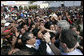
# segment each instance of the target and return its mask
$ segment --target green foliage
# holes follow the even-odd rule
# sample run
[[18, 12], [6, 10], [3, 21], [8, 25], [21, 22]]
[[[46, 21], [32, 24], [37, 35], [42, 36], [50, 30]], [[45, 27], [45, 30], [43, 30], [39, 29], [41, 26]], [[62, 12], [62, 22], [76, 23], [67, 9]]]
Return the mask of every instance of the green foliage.
[[37, 1], [30, 1], [31, 4]]
[[18, 7], [20, 8], [18, 9], [23, 10], [23, 7], [21, 6]]
[[37, 5], [31, 5], [30, 7], [29, 5], [29, 9], [37, 9]]

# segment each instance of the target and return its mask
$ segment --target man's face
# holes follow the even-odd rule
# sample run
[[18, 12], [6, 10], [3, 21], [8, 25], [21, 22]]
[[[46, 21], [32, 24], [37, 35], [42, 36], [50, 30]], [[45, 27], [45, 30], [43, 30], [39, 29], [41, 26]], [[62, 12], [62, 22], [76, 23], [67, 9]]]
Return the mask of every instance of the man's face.
[[29, 44], [34, 45], [36, 41], [36, 37], [31, 33], [30, 32], [29, 37], [32, 37], [26, 42]]
[[55, 37], [54, 36], [51, 40], [52, 43], [55, 43], [56, 39], [55, 41]]
[[58, 26], [57, 25], [57, 29], [60, 34], [62, 29], [62, 28]]
[[44, 26], [44, 22], [41, 22], [40, 25], [43, 26]]

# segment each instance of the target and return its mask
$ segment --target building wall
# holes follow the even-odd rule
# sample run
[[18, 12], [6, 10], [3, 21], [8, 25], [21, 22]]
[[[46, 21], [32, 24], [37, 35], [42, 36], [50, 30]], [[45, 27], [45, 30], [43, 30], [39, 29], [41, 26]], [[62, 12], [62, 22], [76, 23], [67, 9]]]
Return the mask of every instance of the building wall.
[[49, 7], [60, 7], [61, 5], [62, 4], [64, 3], [64, 4], [66, 7], [73, 6], [81, 6], [81, 1], [65, 1], [62, 3], [63, 2], [59, 1], [56, 1], [58, 2], [53, 2], [49, 3]]
[[81, 1], [65, 1], [64, 4], [66, 6], [81, 6]]
[[[49, 7], [60, 7], [63, 2], [64, 4], [64, 5], [68, 7], [69, 6], [80, 6], [81, 5], [81, 1], [62, 1], [64, 2], [60, 1], [55, 1], [57, 2], [53, 1], [50, 1], [48, 4]], [[16, 6], [14, 5], [19, 6], [20, 6], [20, 5], [24, 7], [25, 6], [29, 6], [30, 5], [29, 1], [1, 1], [1, 4], [12, 6]], [[44, 3], [44, 2], [41, 1], [40, 0], [38, 4], [38, 0], [37, 2], [34, 2], [38, 5], [40, 2], [42, 3], [40, 5]]]
[[10, 6], [16, 6], [14, 5], [19, 6], [20, 6], [20, 5], [24, 7], [24, 6], [28, 6], [29, 4], [29, 2], [27, 1], [1, 1], [1, 5], [2, 4]]
[[40, 4], [40, 8], [48, 8], [49, 4], [48, 6], [48, 3], [43, 3], [45, 4]]

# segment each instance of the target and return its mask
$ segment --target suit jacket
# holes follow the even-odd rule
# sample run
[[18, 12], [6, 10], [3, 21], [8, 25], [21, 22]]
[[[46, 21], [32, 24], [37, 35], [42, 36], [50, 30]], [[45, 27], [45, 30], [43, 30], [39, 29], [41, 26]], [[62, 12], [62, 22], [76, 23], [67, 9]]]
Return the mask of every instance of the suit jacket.
[[[46, 51], [47, 45], [46, 47], [46, 42], [45, 41], [41, 41], [41, 45], [40, 43], [39, 48], [36, 53], [38, 55], [48, 55], [48, 53]], [[59, 49], [52, 43], [50, 44], [49, 45], [52, 51], [55, 55], [61, 55], [61, 53]]]
[[36, 51], [36, 49], [32, 47], [30, 48], [26, 46], [24, 46], [22, 50], [23, 51], [28, 51], [31, 55], [35, 55]]
[[51, 49], [55, 55], [61, 55], [61, 53], [59, 49], [52, 43], [50, 44], [49, 45]]
[[46, 43], [46, 42], [41, 40], [41, 45], [40, 43], [39, 48], [36, 53], [38, 55], [47, 55], [46, 48], [47, 48]]

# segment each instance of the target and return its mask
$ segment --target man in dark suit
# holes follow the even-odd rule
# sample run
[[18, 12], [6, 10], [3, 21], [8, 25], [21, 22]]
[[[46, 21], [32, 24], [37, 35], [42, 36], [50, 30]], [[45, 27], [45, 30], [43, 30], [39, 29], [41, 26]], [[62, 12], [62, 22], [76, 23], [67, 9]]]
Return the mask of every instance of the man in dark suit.
[[36, 52], [35, 45], [36, 39], [32, 33], [25, 33], [22, 38], [22, 42], [24, 45], [23, 49], [21, 50], [26, 51], [27, 51], [32, 55]]
[[[60, 55], [60, 51], [55, 46], [54, 44], [51, 43], [51, 44], [49, 42], [51, 41], [49, 40], [50, 39], [48, 35], [48, 33], [45, 34], [44, 38], [45, 38], [45, 41], [42, 41], [42, 43], [40, 44], [38, 49], [36, 49], [37, 46], [35, 44], [36, 43], [36, 39], [32, 33], [26, 33], [23, 35], [23, 37], [22, 37], [22, 41], [24, 45], [24, 47], [23, 47], [22, 51], [26, 52], [25, 51], [28, 51], [29, 52], [29, 55], [47, 55], [47, 53], [46, 53], [46, 42], [47, 42], [47, 45], [49, 43], [49, 45], [53, 52], [54, 53], [54, 55]], [[46, 35], [47, 37], [45, 37]], [[45, 41], [47, 41], [45, 42]], [[47, 38], [47, 39], [46, 38]]]

